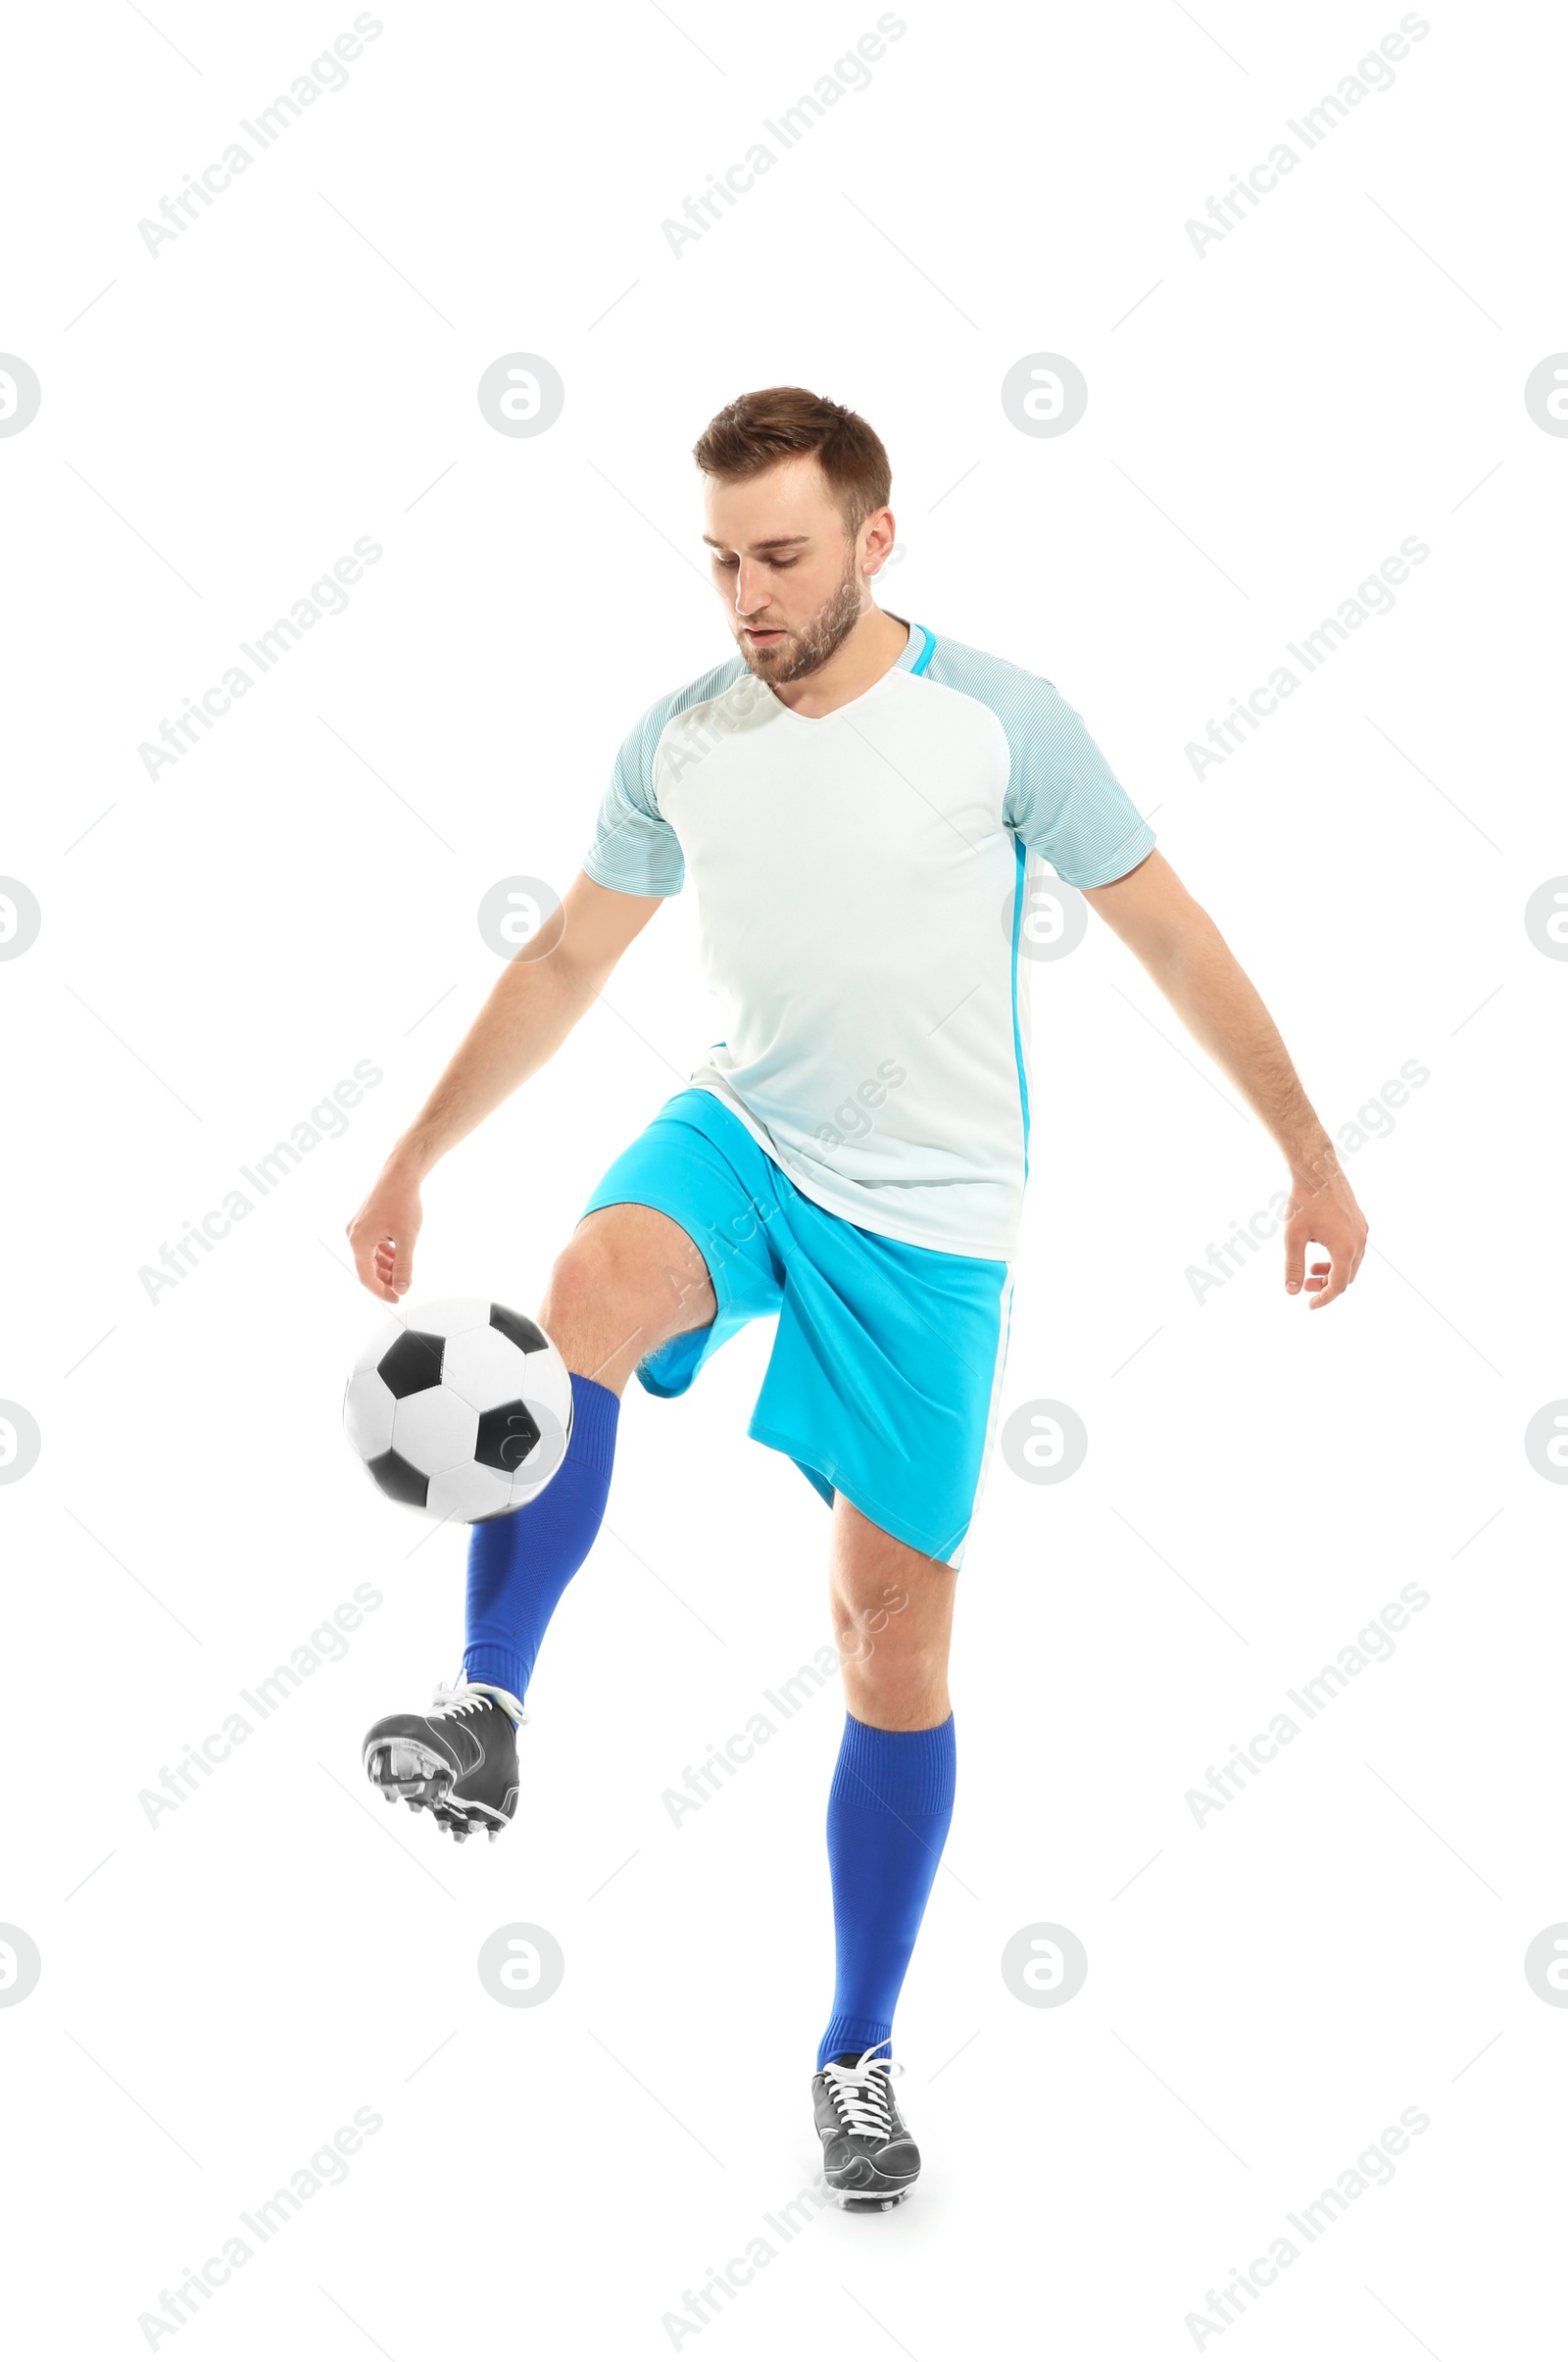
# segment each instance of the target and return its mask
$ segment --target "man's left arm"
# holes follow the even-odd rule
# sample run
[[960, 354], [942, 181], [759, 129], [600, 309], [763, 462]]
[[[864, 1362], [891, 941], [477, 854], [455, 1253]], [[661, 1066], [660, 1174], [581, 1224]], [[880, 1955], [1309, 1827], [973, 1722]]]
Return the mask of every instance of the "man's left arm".
[[[1195, 1039], [1232, 1082], [1279, 1147], [1291, 1175], [1290, 1204], [1284, 1232], [1288, 1293], [1307, 1292], [1314, 1309], [1335, 1300], [1354, 1278], [1364, 1255], [1368, 1228], [1325, 1131], [1308, 1100], [1272, 1018], [1210, 917], [1189, 894], [1159, 852], [1153, 852], [1130, 873], [1106, 886], [1085, 889], [1085, 898], [1141, 962]], [[1309, 1243], [1326, 1250], [1329, 1260], [1305, 1266]]]

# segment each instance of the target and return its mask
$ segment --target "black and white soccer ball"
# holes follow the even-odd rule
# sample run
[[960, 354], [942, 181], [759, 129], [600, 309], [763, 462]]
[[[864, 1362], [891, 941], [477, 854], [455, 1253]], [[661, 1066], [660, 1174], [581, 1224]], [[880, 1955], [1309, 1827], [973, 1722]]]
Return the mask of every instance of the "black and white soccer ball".
[[450, 1298], [406, 1307], [370, 1340], [355, 1364], [344, 1395], [344, 1425], [352, 1446], [384, 1495], [439, 1519], [475, 1523], [509, 1513], [537, 1497], [559, 1471], [571, 1436], [573, 1402], [569, 1371], [557, 1349], [534, 1320], [482, 1299]]

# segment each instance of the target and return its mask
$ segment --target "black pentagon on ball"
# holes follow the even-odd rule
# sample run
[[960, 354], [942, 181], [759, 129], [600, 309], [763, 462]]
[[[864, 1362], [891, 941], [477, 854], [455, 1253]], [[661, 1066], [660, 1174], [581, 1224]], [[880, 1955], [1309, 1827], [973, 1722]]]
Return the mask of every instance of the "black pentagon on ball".
[[514, 1473], [540, 1441], [541, 1431], [524, 1402], [519, 1400], [489, 1409], [479, 1415], [474, 1457], [480, 1463], [510, 1474]]
[[381, 1492], [393, 1501], [423, 1509], [427, 1504], [429, 1479], [392, 1449], [366, 1463]]
[[524, 1353], [547, 1351], [549, 1342], [543, 1331], [531, 1320], [502, 1305], [491, 1304], [489, 1325], [507, 1337]]
[[406, 1330], [388, 1350], [377, 1365], [378, 1373], [394, 1397], [400, 1400], [440, 1384], [445, 1342], [443, 1338], [416, 1330]]

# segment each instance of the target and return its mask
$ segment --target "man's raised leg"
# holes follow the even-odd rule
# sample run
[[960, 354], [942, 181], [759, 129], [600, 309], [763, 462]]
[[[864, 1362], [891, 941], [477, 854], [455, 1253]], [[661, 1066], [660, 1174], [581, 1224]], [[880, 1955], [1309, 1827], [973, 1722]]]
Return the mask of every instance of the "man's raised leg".
[[545, 1628], [568, 1580], [586, 1558], [602, 1520], [608, 1496], [621, 1394], [639, 1361], [672, 1336], [709, 1325], [717, 1307], [704, 1258], [686, 1232], [667, 1215], [642, 1205], [615, 1205], [587, 1214], [554, 1265], [539, 1319], [573, 1374], [574, 1427], [564, 1461], [545, 1493], [521, 1509], [472, 1529], [468, 1561], [465, 1678], [500, 1691], [519, 1711]]
[[639, 1361], [671, 1337], [708, 1326], [717, 1309], [706, 1262], [689, 1235], [669, 1217], [649, 1206], [628, 1204], [600, 1207], [584, 1218], [554, 1267], [539, 1319], [570, 1370], [574, 1404], [572, 1432], [564, 1461], [544, 1493], [521, 1508], [472, 1528], [467, 1567], [466, 1640], [462, 1676], [453, 1689], [439, 1688], [430, 1713], [390, 1715], [372, 1727], [363, 1746], [367, 1772], [384, 1796], [425, 1808], [461, 1842], [482, 1826], [493, 1839], [514, 1814], [517, 1793], [515, 1734], [542, 1636], [566, 1584], [587, 1556], [600, 1527], [608, 1498], [621, 1392]]

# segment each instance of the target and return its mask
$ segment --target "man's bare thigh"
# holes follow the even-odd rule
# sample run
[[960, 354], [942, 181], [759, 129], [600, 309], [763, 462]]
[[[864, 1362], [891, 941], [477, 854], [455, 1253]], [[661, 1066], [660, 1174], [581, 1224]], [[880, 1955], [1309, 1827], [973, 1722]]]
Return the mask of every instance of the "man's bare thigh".
[[676, 1221], [652, 1206], [618, 1203], [587, 1213], [554, 1265], [538, 1317], [573, 1370], [620, 1394], [639, 1361], [669, 1338], [710, 1325], [718, 1308], [705, 1259], [695, 1242]]

